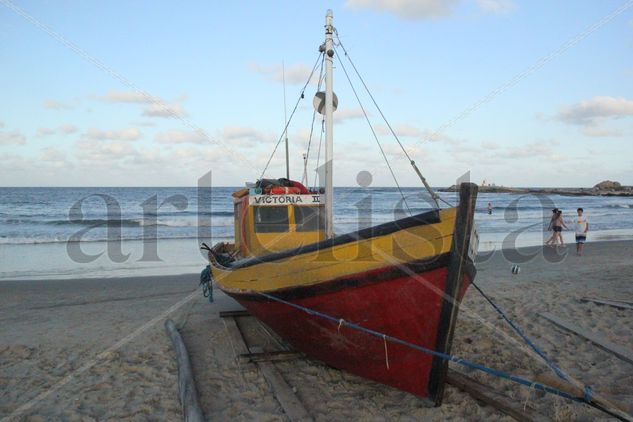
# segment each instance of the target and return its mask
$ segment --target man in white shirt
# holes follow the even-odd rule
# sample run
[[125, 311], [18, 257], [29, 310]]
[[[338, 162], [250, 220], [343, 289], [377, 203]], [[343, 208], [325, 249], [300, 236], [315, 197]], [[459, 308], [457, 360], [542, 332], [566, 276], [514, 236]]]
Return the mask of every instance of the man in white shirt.
[[575, 220], [576, 251], [578, 256], [582, 255], [584, 245], [589, 227], [589, 222], [586, 216], [583, 215], [583, 208], [577, 208], [577, 216]]

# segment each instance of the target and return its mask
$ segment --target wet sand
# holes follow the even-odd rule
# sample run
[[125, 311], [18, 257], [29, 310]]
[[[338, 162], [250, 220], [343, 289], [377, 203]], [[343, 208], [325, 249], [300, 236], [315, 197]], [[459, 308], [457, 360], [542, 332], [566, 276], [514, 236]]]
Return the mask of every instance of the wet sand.
[[[240, 307], [216, 289], [216, 300], [212, 305], [199, 293], [182, 303], [198, 286], [197, 274], [159, 277], [40, 281], [0, 281], [0, 421], [18, 411], [13, 420], [42, 421], [46, 420], [111, 421], [176, 420], [180, 419], [175, 356], [162, 325], [166, 312], [177, 323], [189, 350], [203, 411], [210, 420], [246, 420], [283, 421], [288, 420], [256, 367], [236, 362], [233, 346], [218, 312]], [[535, 313], [547, 311], [588, 330], [596, 331], [613, 342], [633, 351], [633, 311], [579, 301], [585, 296], [633, 301], [633, 242], [588, 243], [583, 257], [575, 257], [573, 245], [561, 259], [550, 249], [526, 248], [519, 251], [522, 255], [536, 255], [530, 258], [499, 252], [479, 258], [477, 282], [564, 371], [624, 405], [633, 413], [633, 367], [582, 338], [559, 329]], [[295, 360], [275, 364], [316, 420], [512, 420], [449, 385], [442, 408], [428, 409], [415, 397], [308, 360]], [[466, 293], [455, 334], [453, 354], [527, 378], [550, 372], [511, 331], [473, 287]], [[556, 397], [540, 395], [524, 387], [451, 365], [554, 420], [610, 420], [607, 416], [587, 406]], [[509, 268], [520, 260], [521, 274], [512, 276]], [[255, 320], [247, 328], [255, 333], [264, 329]]]

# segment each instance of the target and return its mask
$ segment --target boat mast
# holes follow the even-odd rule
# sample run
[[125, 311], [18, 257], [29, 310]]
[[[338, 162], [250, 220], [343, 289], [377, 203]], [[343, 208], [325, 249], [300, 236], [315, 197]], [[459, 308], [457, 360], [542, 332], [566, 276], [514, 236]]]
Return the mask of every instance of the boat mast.
[[326, 84], [325, 107], [325, 131], [326, 135], [325, 152], [325, 204], [326, 216], [325, 221], [326, 235], [329, 239], [334, 236], [333, 225], [333, 164], [332, 160], [333, 156], [333, 84], [332, 73], [334, 51], [333, 48], [333, 34], [334, 28], [332, 24], [333, 18], [332, 10], [328, 9], [325, 22], [325, 51], [326, 73], [325, 78]]
[[287, 117], [286, 96], [285, 73], [285, 65], [282, 60], [282, 74], [283, 84], [284, 106], [284, 127], [286, 128], [285, 133], [285, 138], [286, 172], [286, 178], [290, 180], [289, 165], [289, 152], [288, 137], [287, 128], [288, 122]]

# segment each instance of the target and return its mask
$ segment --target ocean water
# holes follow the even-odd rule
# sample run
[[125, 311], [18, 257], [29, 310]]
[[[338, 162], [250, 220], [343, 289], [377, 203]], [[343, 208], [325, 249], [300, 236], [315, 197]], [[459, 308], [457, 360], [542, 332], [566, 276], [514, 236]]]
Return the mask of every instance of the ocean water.
[[[128, 276], [188, 273], [199, 271], [205, 264], [204, 254], [199, 252], [200, 241], [211, 243], [233, 240], [233, 206], [231, 194], [237, 187], [202, 188], [160, 188], [0, 188], [0, 279], [11, 279]], [[633, 239], [633, 198], [609, 197], [571, 197], [555, 195], [480, 194], [477, 203], [476, 221], [480, 235], [480, 250], [542, 244], [552, 208], [557, 207], [564, 211], [564, 217], [571, 222], [577, 207], [583, 207], [590, 222], [590, 240], [610, 240]], [[335, 188], [334, 224], [337, 235], [431, 209], [428, 197], [421, 188], [403, 188], [405, 202], [396, 188], [358, 188]], [[441, 198], [450, 203], [456, 203], [456, 193], [442, 193]], [[563, 232], [566, 242], [573, 242], [573, 232]], [[493, 206], [493, 213], [489, 215], [486, 208], [489, 201]]]

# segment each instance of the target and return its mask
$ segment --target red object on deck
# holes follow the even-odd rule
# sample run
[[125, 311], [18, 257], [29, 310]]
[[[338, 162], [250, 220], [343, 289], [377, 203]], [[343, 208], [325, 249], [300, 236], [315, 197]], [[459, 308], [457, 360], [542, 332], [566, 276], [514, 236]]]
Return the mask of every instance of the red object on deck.
[[[445, 328], [446, 321], [441, 321], [442, 296], [444, 292], [448, 268], [444, 265], [437, 268], [413, 275], [403, 274], [391, 267], [353, 275], [353, 283], [348, 279], [335, 280], [314, 286], [295, 288], [270, 294], [298, 305], [336, 317], [411, 343], [435, 350], [438, 331]], [[269, 326], [296, 349], [329, 365], [423, 397], [429, 397], [429, 384], [434, 357], [411, 348], [381, 339], [320, 317], [312, 315], [279, 302], [271, 301], [260, 296], [229, 293], [255, 316]], [[457, 300], [461, 300], [473, 276], [466, 273]], [[391, 272], [396, 276], [389, 279]]]
[[272, 187], [270, 193], [273, 194], [300, 194], [301, 190], [299, 188], [295, 187], [290, 187], [274, 186], [276, 187]]

